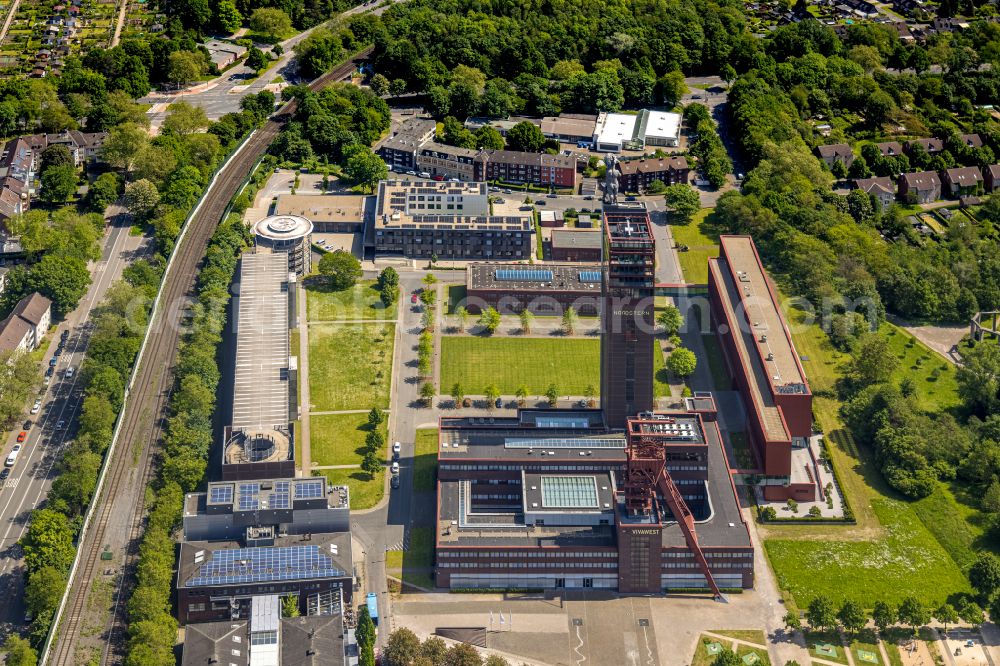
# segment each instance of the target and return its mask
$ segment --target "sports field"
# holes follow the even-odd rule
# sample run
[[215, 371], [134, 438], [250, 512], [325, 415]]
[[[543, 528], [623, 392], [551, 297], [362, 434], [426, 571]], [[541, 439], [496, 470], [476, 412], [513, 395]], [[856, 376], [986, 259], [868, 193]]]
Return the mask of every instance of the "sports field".
[[496, 384], [502, 395], [513, 395], [521, 384], [527, 386], [530, 395], [541, 395], [554, 383], [560, 395], [584, 396], [588, 386], [599, 387], [600, 373], [600, 344], [598, 339], [530, 338], [487, 338], [471, 336], [443, 336], [441, 340], [441, 393], [447, 393], [455, 383], [460, 383], [467, 395], [482, 395], [489, 384]]

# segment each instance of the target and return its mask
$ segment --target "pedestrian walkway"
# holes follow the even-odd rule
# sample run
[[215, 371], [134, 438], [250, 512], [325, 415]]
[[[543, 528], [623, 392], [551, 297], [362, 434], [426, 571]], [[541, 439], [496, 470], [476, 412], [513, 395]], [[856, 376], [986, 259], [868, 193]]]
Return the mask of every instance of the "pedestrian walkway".
[[299, 331], [298, 385], [301, 401], [299, 405], [299, 417], [300, 421], [297, 436], [300, 443], [301, 457], [299, 468], [302, 476], [309, 476], [312, 468], [311, 459], [310, 434], [310, 420], [311, 398], [309, 383], [308, 335], [307, 322], [307, 295], [305, 289], [297, 289], [297, 296], [298, 323]]

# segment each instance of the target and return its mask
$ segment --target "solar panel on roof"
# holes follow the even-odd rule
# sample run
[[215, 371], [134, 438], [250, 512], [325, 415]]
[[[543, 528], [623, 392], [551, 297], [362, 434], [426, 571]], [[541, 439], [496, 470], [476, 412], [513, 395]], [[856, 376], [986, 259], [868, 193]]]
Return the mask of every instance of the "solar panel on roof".
[[254, 496], [240, 496], [238, 504], [238, 511], [248, 511], [257, 510], [259, 507], [259, 500]]
[[208, 561], [201, 565], [195, 575], [186, 583], [186, 587], [320, 578], [346, 575], [344, 571], [336, 567], [331, 557], [323, 553], [318, 545], [308, 546], [258, 547], [216, 551]]
[[567, 417], [551, 416], [541, 417], [536, 418], [536, 426], [540, 428], [587, 428], [589, 425], [589, 420], [585, 417]]
[[324, 486], [322, 480], [310, 480], [306, 481], [300, 481], [295, 484], [295, 499], [301, 499], [318, 498], [324, 496]]
[[212, 486], [210, 489], [210, 503], [228, 503], [232, 502], [233, 496], [233, 488], [229, 485], [225, 485], [223, 486]]
[[596, 449], [624, 449], [625, 440], [621, 438], [505, 438], [504, 444], [505, 448], [533, 448], [546, 449], [569, 448]]
[[550, 281], [554, 279], [553, 271], [544, 269], [497, 269], [495, 272], [495, 278], [500, 281], [537, 281], [539, 282]]
[[586, 283], [599, 283], [602, 279], [602, 271], [580, 271], [578, 274], [579, 281]]

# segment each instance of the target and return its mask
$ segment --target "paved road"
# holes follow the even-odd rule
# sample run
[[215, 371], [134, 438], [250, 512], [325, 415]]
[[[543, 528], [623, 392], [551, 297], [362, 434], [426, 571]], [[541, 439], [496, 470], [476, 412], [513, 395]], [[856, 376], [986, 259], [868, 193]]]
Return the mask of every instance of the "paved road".
[[[19, 629], [23, 623], [24, 611], [22, 603], [24, 578], [20, 549], [16, 544], [27, 528], [30, 514], [45, 498], [54, 476], [54, 468], [66, 446], [72, 441], [76, 418], [82, 402], [80, 376], [77, 372], [72, 379], [64, 379], [65, 369], [71, 366], [80, 369], [91, 335], [90, 317], [93, 307], [102, 300], [109, 286], [120, 277], [122, 270], [144, 250], [142, 237], [131, 235], [129, 226], [121, 222], [111, 225], [105, 235], [101, 260], [92, 266], [93, 282], [81, 303], [51, 335], [43, 363], [46, 368], [62, 331], [70, 331], [65, 352], [60, 356], [56, 374], [42, 396], [43, 404], [29, 435], [18, 461], [0, 494], [0, 596], [11, 602], [0, 604], [0, 626], [4, 630]], [[16, 429], [4, 444], [2, 456], [6, 458], [17, 434]], [[56, 429], [60, 420], [65, 422], [65, 428]]]

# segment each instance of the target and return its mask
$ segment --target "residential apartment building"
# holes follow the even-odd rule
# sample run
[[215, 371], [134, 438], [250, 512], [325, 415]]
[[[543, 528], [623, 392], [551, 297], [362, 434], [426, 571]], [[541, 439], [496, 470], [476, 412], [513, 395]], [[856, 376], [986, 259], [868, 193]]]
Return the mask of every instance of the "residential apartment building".
[[826, 164], [828, 168], [832, 169], [835, 163], [839, 162], [849, 169], [855, 158], [852, 148], [847, 144], [841, 143], [837, 144], [822, 145], [815, 148], [820, 159]]
[[884, 211], [886, 209], [894, 203], [896, 194], [896, 185], [890, 177], [871, 177], [873, 178], [854, 179], [851, 184], [852, 189], [859, 189], [875, 197]]
[[377, 148], [377, 152], [392, 170], [398, 171], [417, 170], [416, 157], [418, 149], [434, 137], [436, 123], [431, 119], [413, 117], [405, 120], [393, 135], [387, 139]]
[[900, 174], [897, 181], [899, 199], [905, 203], [930, 203], [941, 198], [941, 180], [937, 173], [931, 171]]
[[664, 185], [687, 184], [689, 179], [690, 168], [685, 157], [650, 158], [643, 158], [623, 161], [619, 161], [620, 181], [620, 190], [627, 192], [643, 192], [655, 181], [661, 181]]
[[43, 339], [51, 323], [51, 301], [36, 291], [20, 300], [9, 316], [0, 322], [0, 351], [12, 351], [27, 352], [32, 351], [38, 347]]
[[577, 189], [577, 161], [575, 157], [563, 155], [551, 155], [547, 153], [532, 153], [502, 150], [503, 151], [481, 151], [474, 159], [474, 181], [500, 181], [510, 183], [527, 183], [562, 189]]
[[984, 187], [984, 179], [981, 170], [977, 167], [962, 167], [944, 170], [941, 174], [941, 180], [944, 192], [954, 198], [965, 196], [982, 194]]

